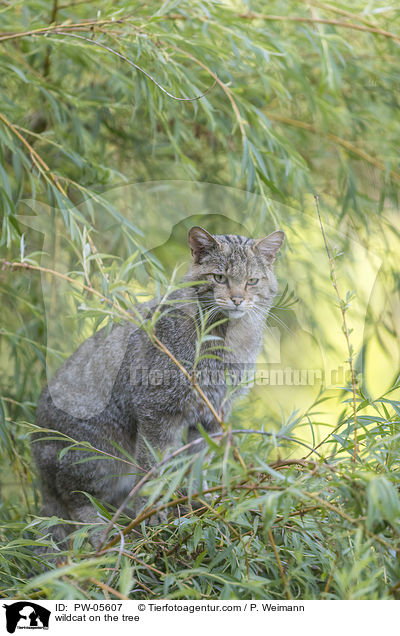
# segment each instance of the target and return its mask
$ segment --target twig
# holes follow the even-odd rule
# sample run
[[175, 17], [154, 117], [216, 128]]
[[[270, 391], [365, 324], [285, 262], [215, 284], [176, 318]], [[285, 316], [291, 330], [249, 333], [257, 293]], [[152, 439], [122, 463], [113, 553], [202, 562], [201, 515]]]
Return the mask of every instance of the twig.
[[346, 317], [347, 306], [341, 297], [337, 282], [334, 261], [330, 253], [319, 208], [319, 199], [318, 195], [315, 195], [315, 200], [318, 217], [327, 255], [329, 260], [332, 284], [337, 296], [342, 317], [342, 323], [346, 341], [349, 356], [347, 360], [350, 368], [352, 389], [353, 405], [354, 438], [354, 444], [353, 461], [356, 462], [357, 458], [357, 405], [355, 372], [353, 362], [353, 353], [350, 341], [350, 335]]
[[[337, 514], [352, 524], [357, 525], [363, 520], [354, 518], [344, 512], [338, 507], [322, 499], [316, 494], [303, 491], [301, 494], [319, 503], [322, 508], [326, 508]], [[367, 535], [374, 539], [382, 545], [388, 548], [397, 552], [400, 552], [400, 547], [395, 547], [374, 533], [365, 528], [364, 529]]]
[[[365, 32], [370, 32], [374, 34], [383, 36], [396, 41], [400, 41], [400, 36], [394, 33], [378, 28], [372, 23], [358, 15], [323, 3], [310, 0], [311, 4], [353, 19], [357, 20], [366, 26], [364, 27], [352, 22], [347, 22], [336, 20], [320, 18], [305, 17], [299, 16], [271, 15], [252, 12], [242, 13], [233, 16], [241, 19], [254, 20], [259, 19], [269, 21], [284, 21], [306, 23], [317, 23], [328, 24], [339, 27], [353, 29]], [[171, 13], [164, 16], [165, 18], [175, 20], [185, 20], [190, 19], [186, 16], [181, 14]], [[197, 19], [203, 20], [208, 19], [201, 16]]]
[[[50, 25], [52, 26], [42, 27], [36, 29], [20, 32], [3, 33], [0, 37], [0, 42], [15, 39], [17, 39], [34, 35], [42, 35], [53, 32], [53, 31], [58, 29], [62, 25]], [[113, 25], [124, 22], [120, 19], [118, 20], [92, 20], [69, 24], [62, 24], [63, 31], [67, 30], [78, 31], [82, 30], [87, 31], [92, 27], [99, 26], [105, 26], [111, 24]]]
[[[131, 600], [127, 597], [108, 585], [92, 577], [90, 577], [90, 581], [105, 591], [106, 591], [116, 596], [122, 600]], [[148, 587], [147, 590], [148, 592]]]
[[[360, 158], [373, 165], [382, 171], [386, 170], [385, 164], [368, 153], [358, 147], [354, 144], [333, 134], [324, 131], [307, 122], [290, 118], [274, 113], [268, 112], [265, 113], [267, 118], [273, 121], [277, 121], [290, 126], [297, 127], [316, 134], [320, 136], [324, 136], [337, 144], [342, 146], [352, 153], [360, 157]], [[400, 173], [394, 170], [391, 170], [387, 172], [395, 181], [400, 182]]]
[[135, 555], [129, 552], [123, 551], [122, 550], [122, 554], [127, 557], [135, 561], [147, 569], [156, 574], [157, 574], [162, 577], [166, 576], [166, 574], [160, 570], [153, 566], [145, 562]]
[[[166, 457], [160, 462], [151, 468], [134, 486], [122, 502], [110, 521], [104, 532], [103, 538], [96, 552], [102, 551], [103, 543], [109, 530], [132, 498], [153, 475], [166, 463], [171, 460], [202, 442], [202, 438], [198, 438], [187, 444], [177, 449]], [[171, 506], [186, 502], [188, 498], [184, 497], [165, 504], [158, 508], [149, 511], [145, 510], [141, 513], [125, 528], [124, 533], [132, 529], [144, 520], [161, 511]], [[229, 431], [230, 435], [255, 434], [271, 436], [273, 434], [267, 432], [251, 430], [238, 429]], [[215, 433], [210, 435], [211, 439], [225, 436], [227, 431]], [[277, 435], [282, 439], [293, 441], [291, 437]], [[119, 538], [112, 540], [107, 546], [115, 545]], [[304, 444], [311, 452], [315, 452], [308, 445]], [[214, 492], [213, 488], [202, 492]], [[283, 462], [279, 461], [277, 467], [281, 466]], [[325, 463], [324, 464], [332, 470], [330, 466]], [[274, 464], [272, 464], [271, 468], [274, 468]]]
[[[391, 32], [373, 26], [369, 26], [360, 18], [353, 14], [354, 18], [364, 22], [363, 26], [355, 23], [329, 19], [305, 17], [272, 15], [250, 12], [246, 13], [234, 14], [232, 15], [240, 19], [254, 20], [277, 21], [307, 23], [317, 23], [328, 24], [342, 28], [351, 29], [383, 36], [396, 41], [400, 41], [400, 36]], [[7, 32], [0, 36], [0, 42], [34, 35], [39, 35], [52, 32], [62, 26], [63, 31], [68, 30], [74, 31], [79, 30], [87, 30], [92, 27], [99, 27], [127, 23], [127, 18], [122, 17], [115, 20], [110, 19], [98, 20], [89, 20], [67, 25], [56, 25], [20, 32]], [[188, 18], [181, 14], [172, 13], [163, 15], [163, 19], [178, 20], [185, 20]], [[198, 20], [203, 19], [207, 20], [206, 15], [204, 18], [196, 16]]]
[[244, 123], [242, 118], [238, 107], [234, 98], [233, 97], [231, 92], [227, 85], [223, 83], [213, 71], [199, 59], [190, 53], [174, 45], [168, 44], [171, 48], [181, 53], [190, 59], [194, 61], [210, 74], [214, 78], [214, 82], [216, 82], [222, 89], [228, 98], [231, 104], [233, 110], [241, 133], [243, 145], [246, 140], [246, 133], [244, 127]]
[[337, 14], [357, 20], [362, 23], [368, 26], [375, 28], [375, 24], [359, 15], [337, 7], [332, 6], [332, 5], [314, 0], [307, 0], [312, 5]]
[[[316, 506], [311, 506], [297, 510], [288, 514], [287, 516], [289, 517], [298, 516], [302, 516], [310, 512], [321, 508], [320, 507], [319, 505], [314, 505]], [[283, 514], [282, 516], [278, 517], [274, 520], [274, 524], [279, 523], [285, 519], [286, 518]]]
[[[313, 449], [315, 451], [328, 441], [334, 433], [335, 433], [344, 425], [348, 423], [349, 419], [351, 419], [351, 417], [347, 418], [338, 424], [334, 429], [330, 431], [328, 435], [319, 442]], [[306, 456], [307, 459], [311, 453], [311, 452]]]
[[377, 34], [400, 42], [400, 36], [388, 31], [374, 27], [336, 20], [331, 19], [307, 17], [273, 15], [249, 12], [247, 13], [239, 14], [241, 18], [254, 20], [258, 19], [268, 21], [278, 21], [289, 22], [326, 24], [339, 27]]
[[288, 600], [292, 599], [289, 589], [287, 585], [287, 581], [281, 561], [273, 536], [272, 532], [269, 528], [268, 533], [269, 540], [272, 546], [275, 556], [280, 572], [281, 576], [284, 586], [284, 591]]
[[[192, 494], [190, 498], [188, 495], [183, 496], [156, 507], [145, 509], [122, 530], [123, 534], [125, 535], [152, 516], [167, 509], [187, 503], [191, 499], [196, 499], [205, 494], [217, 493], [226, 489], [225, 485], [218, 485], [206, 489], [201, 492]], [[283, 490], [279, 486], [269, 485], [246, 485], [246, 482], [242, 482], [236, 485], [231, 485], [231, 490], [245, 490], [247, 493], [256, 491], [259, 489], [269, 491], [279, 491]], [[118, 543], [119, 537], [117, 536], [112, 539], [104, 546], [100, 545], [96, 553], [97, 555], [102, 554], [117, 543]]]
[[396, 591], [400, 588], [400, 581], [395, 584], [395, 585], [390, 588], [389, 593], [390, 594], [394, 593]]
[[220, 426], [224, 429], [225, 425], [222, 419], [207, 397], [204, 392], [199, 385], [195, 382], [193, 377], [183, 366], [175, 357], [172, 353], [154, 334], [151, 338], [153, 342], [157, 345], [157, 347], [167, 355], [181, 371], [187, 378], [193, 387], [200, 396], [207, 406]]
[[[11, 268], [20, 268], [48, 273], [74, 284], [82, 286], [81, 288], [93, 294], [114, 308], [118, 308], [118, 311], [127, 319], [131, 322], [134, 322], [132, 314], [125, 310], [115, 301], [105, 296], [92, 287], [81, 282], [66, 275], [51, 269], [39, 266], [32, 265], [25, 262], [12, 262], [2, 259], [2, 268], [8, 267]], [[204, 392], [191, 375], [160, 340], [154, 335], [150, 335], [151, 340], [157, 345], [159, 349], [169, 357], [189, 380], [192, 386], [204, 401], [207, 406], [221, 427], [224, 428], [224, 423], [219, 415], [207, 397]]]
[[326, 596], [329, 590], [334, 574], [338, 561], [339, 558], [339, 554], [336, 554], [336, 557], [333, 565], [328, 578], [322, 594]]
[[51, 14], [50, 21], [51, 24], [56, 21], [58, 10], [58, 0], [53, 0], [53, 5]]
[[221, 514], [216, 511], [215, 507], [210, 506], [205, 500], [199, 497], [198, 496], [197, 500], [214, 515], [219, 519], [229, 528], [233, 535], [235, 535], [237, 539], [241, 540], [241, 536], [240, 534], [232, 525], [228, 520], [224, 519], [224, 518]]
[[[167, 462], [185, 452], [201, 442], [203, 438], [199, 438], [177, 449], [165, 457], [157, 464], [152, 467], [134, 486], [122, 502], [110, 521], [105, 530], [99, 546], [97, 549], [97, 554], [101, 549], [108, 532], [121, 513], [129, 502], [148, 480]], [[154, 514], [165, 508], [161, 507], [160, 509], [154, 510], [150, 513], [146, 510], [141, 513], [129, 524], [128, 529], [131, 529], [143, 521], [142, 516], [146, 519]], [[112, 543], [108, 545], [114, 545]]]
[[[12, 125], [15, 129], [31, 136], [46, 144], [48, 144], [56, 148], [61, 152], [65, 153], [65, 149], [59, 144], [52, 140], [48, 138], [43, 137], [42, 135], [14, 123]], [[77, 182], [68, 177], [62, 175], [58, 175], [55, 179], [64, 181], [74, 186], [83, 192], [90, 198], [96, 202], [101, 203], [100, 199], [91, 191], [86, 188]], [[90, 239], [88, 238], [88, 239], [90, 243]]]
[[[153, 76], [127, 57], [114, 49], [100, 42], [78, 34], [57, 30], [52, 30], [51, 35], [61, 35], [82, 40], [88, 43], [99, 47], [111, 53], [126, 62], [144, 75], [160, 89], [164, 93], [169, 97], [177, 101], [189, 102], [199, 100], [201, 99], [211, 91], [215, 85], [217, 80], [215, 78], [213, 84], [203, 93], [197, 96], [191, 98], [189, 97], [179, 97], [172, 94], [163, 87]], [[35, 34], [39, 36], [48, 35], [42, 33]]]
[[48, 175], [53, 182], [56, 188], [60, 191], [62, 195], [68, 198], [67, 194], [63, 187], [60, 184], [56, 175], [52, 172], [51, 172], [49, 167], [46, 163], [17, 129], [6, 117], [4, 114], [0, 113], [0, 119], [25, 146], [29, 151], [37, 166], [40, 171], [48, 181]]
[[[50, 69], [50, 53], [51, 51], [50, 46], [47, 46], [47, 49], [43, 67], [43, 74], [45, 78], [49, 73]], [[53, 2], [51, 14], [49, 22], [52, 24], [56, 22], [58, 10], [58, 0], [53, 0]]]
[[[124, 535], [129, 532], [144, 521], [157, 513], [185, 503], [189, 501], [189, 496], [182, 496], [182, 497], [152, 508], [147, 508], [128, 524], [122, 531]], [[301, 491], [300, 496], [311, 499], [318, 503], [318, 508], [325, 508], [335, 513], [353, 525], [359, 525], [361, 519], [356, 519], [344, 512], [337, 506], [321, 498], [315, 493], [311, 493], [307, 491]], [[281, 487], [273, 485], [266, 485], [262, 484], [263, 480], [270, 475], [265, 475], [256, 483], [252, 485], [246, 485], [248, 480], [244, 480], [237, 484], [231, 485], [231, 490], [245, 490], [249, 493], [252, 492], [257, 493], [258, 490], [275, 491], [282, 491]], [[205, 494], [214, 493], [225, 490], [225, 485], [218, 485], [192, 495], [190, 499], [197, 499]], [[377, 535], [365, 529], [367, 534], [386, 547], [400, 551], [400, 548], [395, 548], [386, 541]], [[119, 538], [117, 536], [104, 546], [99, 546], [97, 554], [103, 553], [118, 542]], [[189, 444], [174, 452], [174, 456], [184, 451], [191, 445]], [[302, 514], [299, 510], [294, 514]], [[306, 512], [310, 509], [305, 509]]]

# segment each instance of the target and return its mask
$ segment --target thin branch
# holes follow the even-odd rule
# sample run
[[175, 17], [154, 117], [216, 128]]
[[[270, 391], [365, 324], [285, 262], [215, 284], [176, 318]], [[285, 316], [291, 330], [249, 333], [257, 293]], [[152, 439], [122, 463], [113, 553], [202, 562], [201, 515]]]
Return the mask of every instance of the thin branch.
[[[8, 268], [12, 269], [16, 268], [20, 268], [28, 270], [39, 271], [44, 273], [48, 273], [62, 279], [67, 281], [73, 284], [79, 285], [88, 292], [92, 293], [100, 298], [104, 302], [110, 303], [112, 301], [99, 292], [93, 288], [86, 285], [80, 281], [69, 276], [61, 273], [51, 269], [40, 266], [33, 265], [26, 262], [12, 262], [2, 259], [2, 269]], [[129, 316], [132, 321], [132, 316], [126, 312]]]
[[[104, 540], [106, 535], [131, 498], [135, 495], [149, 478], [154, 474], [167, 462], [201, 442], [203, 438], [198, 438], [176, 450], [156, 465], [151, 468], [134, 487], [122, 503], [110, 521], [104, 533]], [[189, 500], [188, 495], [151, 509], [145, 509], [123, 530], [123, 534], [125, 534], [144, 521], [155, 514], [170, 507], [182, 504]], [[261, 483], [267, 475], [266, 475], [254, 486], [245, 486], [246, 481], [239, 485], [234, 486], [235, 489], [244, 488], [250, 492], [258, 489], [273, 490], [279, 490], [280, 488], [276, 486], [261, 486]], [[192, 495], [192, 499], [198, 498], [199, 494], [206, 494], [218, 491], [225, 488], [225, 486], [217, 486]], [[231, 431], [231, 434], [259, 434], [272, 435], [272, 433], [266, 433], [259, 431], [248, 431], [240, 429]], [[118, 536], [112, 540], [103, 548], [103, 543], [97, 548], [97, 553], [102, 552], [118, 542]], [[211, 438], [222, 437], [226, 433], [212, 433]], [[281, 460], [270, 466], [273, 468], [281, 466]], [[281, 436], [281, 438], [292, 439], [285, 436]], [[328, 464], [327, 468], [332, 468]]]
[[[334, 434], [343, 426], [347, 424], [351, 418], [351, 416], [344, 420], [334, 427], [334, 429], [330, 431], [328, 435], [320, 441], [317, 445], [313, 447], [313, 450], [317, 450], [319, 448], [329, 440], [332, 436]], [[311, 452], [306, 456], [306, 458], [305, 459], [310, 456]]]
[[[337, 20], [318, 18], [295, 16], [285, 16], [248, 12], [232, 15], [240, 19], [308, 23], [320, 23], [364, 32], [368, 32], [386, 37], [395, 41], [400, 41], [400, 36], [389, 31], [365, 24], [364, 20], [353, 14], [348, 15], [364, 22], [363, 25]], [[90, 20], [67, 25], [54, 25], [26, 31], [22, 32], [4, 32], [0, 37], [0, 42], [35, 35], [40, 35], [53, 32], [61, 26], [64, 31], [88, 30], [88, 28], [120, 24], [126, 24], [127, 18], [120, 18], [116, 20], [111, 19], [103, 20]], [[171, 13], [163, 16], [164, 19], [177, 20], [185, 20], [189, 19], [185, 15]], [[195, 17], [200, 20], [208, 21], [207, 16]], [[329, 8], [333, 11], [333, 6]], [[325, 5], [327, 9], [329, 5]]]
[[[216, 75], [214, 73], [214, 83], [203, 93], [197, 96], [190, 98], [182, 97], [178, 97], [172, 94], [168, 91], [150, 74], [141, 67], [122, 54], [108, 46], [84, 36], [69, 32], [67, 31], [83, 30], [87, 31], [88, 27], [112, 25], [124, 23], [122, 19], [118, 20], [107, 20], [82, 22], [77, 24], [69, 25], [54, 25], [20, 33], [10, 33], [0, 36], [0, 42], [22, 37], [35, 36], [62, 35], [77, 38], [83, 40], [92, 45], [96, 45], [113, 54], [129, 64], [142, 73], [149, 79], [163, 92], [171, 98], [177, 101], [195, 101], [201, 99], [213, 89], [217, 81]], [[59, 30], [61, 26], [63, 30]]]
[[353, 461], [356, 462], [357, 456], [357, 408], [356, 385], [355, 371], [354, 369], [352, 347], [350, 341], [350, 333], [347, 323], [346, 312], [347, 308], [345, 302], [342, 300], [338, 286], [334, 262], [329, 249], [319, 208], [319, 199], [318, 195], [315, 195], [315, 200], [318, 217], [327, 255], [329, 260], [332, 284], [336, 293], [342, 317], [342, 323], [346, 341], [349, 356], [347, 360], [350, 368], [352, 389], [353, 405], [354, 437], [354, 442]]
[[[48, 45], [45, 57], [43, 69], [43, 73], [44, 77], [48, 76], [50, 69], [50, 59], [51, 49]], [[49, 22], [52, 24], [56, 22], [58, 10], [58, 0], [53, 0], [52, 10], [51, 13]]]
[[159, 349], [168, 356], [186, 377], [208, 407], [211, 412], [218, 423], [222, 428], [226, 428], [225, 427], [223, 420], [213, 406], [208, 398], [204, 392], [194, 379], [194, 376], [187, 371], [183, 366], [175, 357], [172, 353], [155, 335], [151, 336], [152, 341], [156, 344]]
[[[227, 487], [224, 485], [217, 485], [219, 486], [214, 486], [197, 493], [192, 494], [190, 498], [188, 494], [182, 497], [167, 502], [167, 503], [151, 508], [146, 508], [122, 530], [123, 534], [125, 535], [144, 521], [145, 521], [155, 514], [163, 511], [186, 503], [190, 500], [198, 499], [206, 494], [210, 494], [225, 491]], [[246, 485], [246, 481], [235, 485], [230, 485], [231, 490], [244, 490], [248, 492], [252, 492], [258, 489], [269, 491], [281, 491], [280, 486], [266, 485]], [[97, 554], [102, 554], [119, 541], [119, 536], [116, 536], [104, 546], [100, 545], [96, 553]]]
[[230, 530], [232, 534], [236, 536], [237, 539], [241, 540], [241, 536], [239, 532], [233, 527], [231, 523], [220, 514], [214, 507], [210, 505], [200, 497], [198, 497], [197, 500], [216, 517], [222, 521]]
[[334, 26], [366, 32], [384, 36], [400, 43], [400, 36], [397, 35], [391, 32], [374, 27], [336, 20], [331, 19], [307, 17], [273, 15], [249, 12], [241, 14], [239, 17], [252, 20], [277, 21], [289, 22], [326, 24]]
[[168, 43], [171, 48], [179, 52], [199, 65], [205, 70], [213, 77], [215, 82], [220, 86], [225, 93], [228, 98], [230, 102], [236, 118], [241, 133], [243, 144], [246, 139], [246, 135], [244, 127], [244, 121], [241, 116], [239, 109], [234, 98], [233, 97], [231, 92], [227, 85], [222, 82], [218, 77], [209, 67], [196, 57], [190, 53], [184, 50], [179, 47], [172, 45]]
[[[342, 146], [351, 152], [383, 171], [387, 170], [385, 164], [356, 146], [352, 143], [333, 134], [329, 133], [317, 128], [311, 124], [300, 120], [296, 120], [274, 113], [266, 112], [266, 117], [272, 121], [276, 121], [295, 127], [301, 128], [327, 138]], [[390, 169], [389, 174], [395, 181], [400, 182], [400, 173]]]
[[274, 553], [278, 566], [284, 586], [284, 590], [286, 594], [288, 600], [292, 599], [289, 589], [287, 585], [287, 580], [283, 568], [279, 554], [273, 536], [272, 532], [269, 528], [268, 533], [269, 540], [272, 546]]
[[[186, 503], [191, 499], [197, 499], [207, 494], [222, 492], [226, 490], [226, 485], [218, 485], [209, 488], [201, 492], [195, 493], [190, 497], [187, 495], [152, 508], [145, 509], [122, 530], [124, 535], [128, 534], [130, 531], [155, 514], [173, 507]], [[363, 519], [357, 519], [352, 517], [333, 504], [323, 499], [316, 494], [306, 491], [302, 491], [298, 494], [303, 498], [309, 498], [318, 503], [318, 508], [327, 509], [333, 512], [353, 525], [358, 526], [363, 522]], [[246, 480], [236, 484], [230, 485], [230, 490], [244, 490], [248, 493], [254, 492], [255, 494], [258, 490], [267, 491], [283, 491], [280, 486], [262, 484], [263, 479], [269, 475], [264, 475], [258, 483], [250, 485]], [[396, 547], [364, 527], [366, 534], [387, 548], [400, 552], [400, 547]], [[117, 544], [119, 540], [119, 536], [112, 538], [105, 546], [99, 546], [96, 555], [104, 554], [110, 548]], [[304, 510], [307, 512], [316, 507], [314, 507]], [[302, 514], [299, 510], [295, 514]]]
[[[147, 481], [158, 472], [161, 467], [171, 460], [190, 449], [201, 442], [203, 438], [199, 438], [177, 449], [173, 452], [162, 459], [160, 462], [155, 465], [136, 483], [120, 505], [109, 522], [103, 534], [100, 544], [97, 549], [97, 554], [101, 550], [108, 532], [116, 521], [127, 505]], [[129, 530], [141, 523], [143, 514], [145, 519], [155, 513], [154, 512], [147, 514], [145, 510], [144, 512], [139, 514], [128, 526]], [[106, 545], [114, 545], [118, 540], [118, 539], [112, 543]]]
[[0, 42], [15, 39], [17, 39], [34, 35], [44, 35], [58, 29], [59, 29], [61, 25], [63, 30], [73, 30], [71, 31], [82, 30], [86, 31], [93, 27], [119, 24], [123, 24], [123, 20], [119, 19], [120, 20], [93, 20], [70, 24], [57, 25], [53, 25], [22, 32], [7, 32], [0, 35]]
[[279, 517], [278, 517], [274, 520], [274, 524], [279, 523], [288, 517], [301, 516], [302, 516], [310, 512], [321, 508], [320, 507], [319, 505], [314, 505], [316, 506], [311, 506], [297, 510], [288, 514], [287, 517], [283, 515]]
[[[357, 525], [364, 520], [360, 519], [356, 519], [344, 512], [338, 507], [322, 499], [314, 493], [303, 491], [301, 494], [312, 499], [320, 504], [324, 509], [324, 507], [334, 512], [352, 524]], [[397, 552], [400, 552], [400, 546], [394, 546], [374, 533], [370, 531], [364, 527], [366, 534], [381, 544], [388, 548]]]
[[[43, 143], [48, 144], [56, 148], [60, 151], [64, 153], [66, 152], [64, 148], [59, 144], [53, 140], [43, 136], [43, 135], [30, 130], [23, 127], [14, 123], [12, 125], [15, 129], [31, 136]], [[54, 179], [63, 181], [75, 187], [85, 194], [89, 198], [96, 202], [101, 204], [101, 201], [92, 191], [70, 178], [62, 175], [57, 175]], [[48, 180], [46, 174], [42, 175]], [[88, 237], [88, 241], [90, 242], [90, 237]]]
[[[312, 0], [309, 0], [311, 4], [336, 13], [345, 17], [355, 19], [365, 25], [365, 29], [357, 24], [349, 22], [320, 18], [313, 18], [290, 16], [269, 15], [256, 13], [252, 12], [242, 13], [233, 16], [242, 19], [250, 20], [255, 19], [260, 19], [272, 21], [281, 21], [304, 22], [330, 24], [335, 26], [370, 32], [375, 34], [384, 36], [396, 40], [400, 40], [400, 36], [388, 31], [378, 28], [373, 23], [358, 15], [345, 10], [334, 7], [330, 5]], [[175, 20], [186, 20], [190, 18], [182, 14], [171, 13], [164, 16], [165, 18]], [[207, 21], [207, 16], [201, 16], [197, 19]]]
[[46, 163], [12, 123], [8, 120], [4, 114], [0, 113], [0, 119], [7, 127], [23, 144], [29, 151], [31, 156], [41, 173], [48, 181], [50, 176], [50, 178], [53, 183], [63, 196], [68, 197], [66, 192], [59, 182], [57, 176], [51, 171], [49, 167]]
[[326, 584], [322, 593], [324, 597], [325, 596], [327, 595], [332, 581], [333, 579], [334, 574], [339, 558], [339, 554], [336, 554], [336, 557], [333, 565], [328, 578]]
[[90, 577], [90, 581], [105, 591], [110, 593], [122, 600], [131, 600], [126, 596], [122, 594], [118, 591], [106, 584], [98, 580], [93, 577]]
[[[17, 36], [28, 35], [48, 35], [54, 33], [83, 39], [92, 44], [96, 44], [120, 57], [142, 72], [154, 82], [157, 86], [175, 100], [191, 101], [199, 99], [203, 97], [218, 84], [225, 93], [230, 102], [236, 118], [241, 133], [243, 144], [246, 139], [246, 135], [244, 127], [244, 121], [241, 116], [237, 105], [228, 86], [222, 82], [218, 76], [209, 67], [196, 57], [190, 53], [172, 44], [163, 42], [164, 46], [167, 46], [179, 52], [203, 68], [212, 77], [214, 81], [212, 86], [208, 88], [206, 92], [199, 96], [194, 98], [178, 98], [170, 94], [162, 87], [147, 73], [141, 68], [127, 58], [116, 51], [96, 41], [80, 36], [65, 32], [66, 27], [62, 25], [63, 31], [59, 31], [58, 27], [46, 28], [20, 34], [13, 34]], [[86, 31], [88, 26], [103, 26], [111, 24], [125, 23], [123, 19], [116, 21], [105, 21], [81, 23], [77, 26], [84, 27]], [[0, 42], [4, 39], [8, 39], [12, 34], [0, 38]], [[75, 25], [69, 25], [69, 28]]]
[[[197, 96], [190, 98], [182, 97], [178, 97], [172, 94], [168, 91], [150, 74], [131, 60], [119, 52], [100, 42], [78, 34], [57, 30], [51, 32], [52, 35], [61, 35], [71, 37], [82, 40], [88, 43], [99, 47], [111, 53], [124, 61], [146, 76], [149, 80], [155, 84], [161, 91], [174, 100], [188, 102], [200, 100], [212, 90], [218, 80], [214, 78], [214, 83], [203, 93]], [[39, 36], [44, 34], [35, 34]]]
[[135, 561], [150, 571], [162, 577], [167, 575], [165, 573], [158, 569], [156, 567], [145, 562], [138, 557], [132, 553], [127, 552], [122, 550], [122, 554]]
[[[134, 486], [122, 502], [105, 529], [103, 536], [97, 551], [98, 553], [101, 549], [107, 534], [127, 505], [140, 490], [145, 483], [163, 467], [166, 463], [189, 450], [203, 441], [203, 438], [197, 438], [172, 452], [151, 468]], [[167, 508], [171, 505], [176, 505], [176, 500], [149, 512], [145, 510], [136, 517], [128, 526], [129, 531], [144, 520], [156, 513]], [[236, 429], [238, 430], [229, 430], [230, 435], [254, 434], [272, 436], [272, 433], [254, 430]], [[225, 436], [227, 431], [214, 433], [209, 436], [214, 439]], [[286, 463], [279, 460], [276, 463], [271, 465], [271, 468], [279, 468]], [[298, 441], [287, 436], [278, 434], [276, 437], [290, 441]], [[306, 444], [300, 443], [305, 447], [319, 456], [319, 454]], [[109, 546], [113, 545], [119, 540], [117, 538], [107, 545]], [[186, 502], [187, 498], [179, 499], [180, 503]], [[297, 461], [291, 460], [297, 464], [301, 463], [301, 460]], [[324, 462], [325, 466], [333, 470], [329, 465]], [[212, 489], [202, 492], [212, 492]]]
[[[75, 285], [80, 285], [81, 288], [93, 294], [105, 302], [118, 310], [122, 316], [126, 318], [129, 322], [133, 322], [133, 318], [132, 314], [122, 308], [117, 301], [111, 299], [105, 296], [92, 287], [57, 271], [47, 268], [30, 264], [25, 262], [18, 262], [14, 263], [2, 258], [2, 268], [8, 267], [11, 268], [19, 268], [47, 273], [67, 281]], [[205, 403], [213, 415], [220, 426], [224, 429], [224, 422], [192, 375], [182, 365], [162, 342], [154, 335], [149, 336], [155, 345], [173, 361], [189, 381], [194, 389]]]
[[53, 0], [53, 5], [50, 19], [50, 23], [56, 22], [58, 10], [59, 9], [58, 4], [58, 0]]
[[337, 7], [332, 6], [332, 5], [314, 0], [307, 0], [312, 5], [334, 13], [336, 13], [345, 17], [351, 18], [357, 20], [362, 23], [368, 26], [375, 28], [375, 24], [359, 15]]

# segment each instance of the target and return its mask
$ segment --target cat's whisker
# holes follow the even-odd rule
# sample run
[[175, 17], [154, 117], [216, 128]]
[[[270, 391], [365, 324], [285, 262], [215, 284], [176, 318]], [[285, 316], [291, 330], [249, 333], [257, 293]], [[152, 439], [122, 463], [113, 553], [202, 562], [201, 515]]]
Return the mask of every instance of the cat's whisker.
[[[268, 324], [266, 320], [266, 318], [263, 314], [262, 318], [264, 322], [263, 327], [267, 330], [274, 341], [278, 343], [279, 342], [279, 338], [277, 338], [275, 333], [273, 331]], [[257, 315], [255, 311], [255, 315]], [[260, 316], [259, 314], [258, 317]]]
[[280, 311], [292, 311], [294, 310], [290, 307], [282, 307], [278, 305], [276, 306], [271, 306], [271, 311], [275, 309], [279, 310]]
[[265, 320], [267, 319], [269, 313], [269, 309], [267, 308], [263, 308], [256, 305], [253, 305], [251, 309], [254, 311], [255, 315], [257, 315], [261, 317]]
[[264, 326], [273, 336], [273, 332], [268, 322], [268, 317], [269, 311], [267, 310], [262, 310], [258, 307], [255, 306], [251, 308], [253, 311], [255, 316], [260, 319], [264, 322]]
[[274, 319], [275, 320], [291, 334], [294, 335], [294, 333], [286, 323], [285, 323], [275, 314], [270, 314], [270, 319]]

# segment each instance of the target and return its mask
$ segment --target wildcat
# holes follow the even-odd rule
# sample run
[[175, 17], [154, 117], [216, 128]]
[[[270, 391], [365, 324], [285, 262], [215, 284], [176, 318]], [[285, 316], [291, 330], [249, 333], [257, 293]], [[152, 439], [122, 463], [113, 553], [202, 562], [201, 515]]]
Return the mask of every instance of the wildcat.
[[[62, 366], [44, 389], [39, 399], [36, 422], [38, 426], [55, 430], [75, 440], [84, 441], [114, 457], [102, 457], [92, 461], [77, 461], [94, 455], [82, 449], [59, 453], [71, 440], [36, 434], [33, 449], [42, 489], [42, 515], [87, 522], [95, 521], [97, 513], [82, 490], [118, 507], [141, 475], [156, 463], [148, 445], [162, 452], [179, 446], [185, 428], [188, 441], [199, 437], [198, 423], [210, 434], [219, 431], [219, 425], [211, 411], [171, 359], [152, 342], [144, 329], [130, 322], [114, 325], [111, 331], [103, 329], [84, 342]], [[197, 327], [201, 320], [214, 325], [209, 334], [213, 337], [202, 344], [201, 353], [211, 353], [213, 357], [202, 357], [196, 367], [196, 379], [211, 403], [224, 420], [228, 419], [234, 397], [247, 391], [241, 382], [245, 371], [253, 367], [262, 345], [263, 328], [278, 288], [272, 265], [285, 235], [279, 229], [261, 240], [233, 235], [213, 235], [198, 226], [188, 231], [192, 260], [184, 281], [195, 284], [182, 287], [166, 298], [161, 306], [150, 302], [137, 306], [144, 321], [158, 311], [154, 333], [190, 373], [196, 356]], [[118, 446], [133, 458], [138, 467], [135, 475], [130, 467], [115, 456], [127, 458], [118, 450]], [[66, 537], [65, 526], [59, 525], [52, 530], [56, 541]]]

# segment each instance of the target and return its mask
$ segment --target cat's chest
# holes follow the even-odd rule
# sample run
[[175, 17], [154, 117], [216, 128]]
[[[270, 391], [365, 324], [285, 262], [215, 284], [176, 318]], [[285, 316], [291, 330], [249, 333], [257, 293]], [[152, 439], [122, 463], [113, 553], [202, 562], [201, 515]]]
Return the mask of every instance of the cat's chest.
[[[244, 322], [240, 324], [234, 322], [228, 326], [224, 334], [224, 337], [214, 341], [208, 341], [203, 348], [201, 352], [200, 360], [197, 365], [198, 370], [210, 377], [214, 374], [223, 379], [226, 372], [234, 372], [233, 378], [240, 377], [240, 372], [253, 368], [262, 347], [262, 333], [258, 330], [252, 329], [252, 325]], [[220, 384], [232, 383], [231, 378], [226, 382], [220, 380]], [[234, 381], [233, 384], [239, 383]]]
[[227, 364], [246, 365], [246, 366], [255, 364], [257, 357], [260, 352], [262, 343], [262, 332], [251, 324], [251, 321], [243, 321], [239, 322], [231, 322], [228, 327], [224, 338], [223, 359]]

